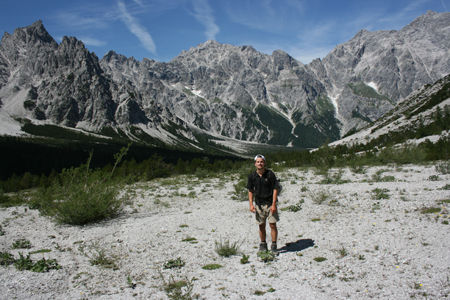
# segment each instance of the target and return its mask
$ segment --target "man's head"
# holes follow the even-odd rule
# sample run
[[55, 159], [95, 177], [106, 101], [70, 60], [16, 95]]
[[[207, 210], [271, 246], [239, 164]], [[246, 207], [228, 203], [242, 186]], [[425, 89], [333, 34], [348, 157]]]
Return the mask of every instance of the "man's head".
[[263, 170], [265, 167], [265, 157], [263, 155], [259, 154], [257, 155], [256, 155], [254, 159], [255, 163], [255, 167], [259, 170]]

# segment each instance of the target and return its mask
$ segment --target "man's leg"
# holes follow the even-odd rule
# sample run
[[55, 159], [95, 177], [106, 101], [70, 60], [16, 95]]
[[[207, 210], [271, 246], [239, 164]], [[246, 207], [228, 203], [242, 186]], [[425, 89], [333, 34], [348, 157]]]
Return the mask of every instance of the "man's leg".
[[261, 242], [259, 247], [259, 251], [267, 251], [266, 234], [266, 225], [264, 222], [263, 224], [259, 224], [259, 233]]
[[278, 234], [277, 227], [276, 223], [269, 223], [269, 225], [271, 229], [271, 235], [272, 241], [271, 250], [273, 251], [277, 250], [277, 236]]
[[259, 224], [259, 233], [261, 242], [266, 242], [266, 223], [262, 223], [264, 224]]

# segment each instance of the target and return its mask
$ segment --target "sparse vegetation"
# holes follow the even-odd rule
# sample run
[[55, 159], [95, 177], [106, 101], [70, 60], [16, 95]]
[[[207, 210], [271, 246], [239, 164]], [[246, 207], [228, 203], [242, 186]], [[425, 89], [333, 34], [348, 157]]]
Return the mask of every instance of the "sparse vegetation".
[[315, 257], [313, 260], [317, 262], [322, 262], [326, 260], [328, 260], [324, 257]]
[[169, 299], [174, 300], [190, 300], [195, 298], [192, 294], [193, 289], [194, 285], [192, 280], [175, 280], [172, 276], [168, 282], [165, 281], [163, 277], [162, 276], [164, 283], [163, 288], [167, 295]]
[[196, 238], [194, 237], [188, 237], [183, 239], [182, 238], [182, 242], [196, 243], [198, 242]]
[[448, 160], [446, 161], [440, 162], [435, 165], [435, 167], [436, 171], [442, 174], [450, 174], [450, 161]]
[[441, 210], [441, 208], [437, 207], [425, 207], [420, 210], [420, 211], [422, 214], [426, 214], [439, 213]]
[[57, 270], [61, 268], [61, 267], [57, 262], [55, 259], [47, 259], [43, 258], [35, 262], [31, 259], [29, 253], [27, 256], [23, 256], [23, 254], [19, 252], [19, 258], [14, 260], [13, 264], [19, 271], [28, 270], [34, 272], [48, 272], [51, 270]]
[[343, 247], [338, 250], [338, 251], [340, 255], [341, 259], [342, 258], [348, 255], [348, 252], [345, 247]]
[[317, 192], [311, 192], [310, 195], [313, 202], [314, 203], [319, 205], [323, 204], [330, 199], [330, 195], [327, 191], [323, 190], [321, 190]]
[[388, 195], [389, 190], [388, 189], [374, 188], [376, 189], [372, 190], [373, 195], [373, 199], [378, 200], [385, 199], [389, 199], [389, 193]]
[[0, 252], [0, 265], [3, 266], [7, 266], [13, 264], [15, 260], [13, 255], [7, 252]]
[[207, 264], [208, 265], [204, 265], [202, 268], [202, 269], [207, 270], [215, 270], [223, 267], [222, 265], [218, 264]]
[[183, 267], [185, 264], [185, 262], [179, 257], [176, 259], [172, 259], [168, 261], [164, 264], [164, 268], [166, 269], [179, 268]]
[[109, 269], [118, 270], [119, 268], [116, 263], [114, 258], [106, 254], [106, 251], [97, 247], [94, 248], [95, 252], [92, 256], [89, 261], [91, 265], [99, 266], [105, 268]]
[[22, 238], [22, 239], [15, 240], [12, 245], [12, 248], [15, 249], [30, 249], [31, 247], [31, 242], [29, 240], [25, 239]]
[[216, 241], [215, 244], [215, 251], [221, 256], [225, 257], [229, 257], [235, 255], [237, 255], [239, 250], [238, 242], [233, 242], [233, 243], [228, 240], [224, 241], [219, 241], [221, 242]]
[[297, 204], [286, 206], [288, 207], [281, 208], [281, 211], [285, 211], [296, 212], [300, 211], [302, 209], [302, 205], [304, 202], [303, 198], [302, 200], [300, 200]]
[[241, 264], [245, 264], [249, 263], [249, 256], [244, 254], [243, 255], [241, 259], [240, 258], [240, 262]]
[[259, 251], [257, 254], [258, 258], [259, 258], [264, 262], [266, 263], [275, 260], [275, 253], [271, 252], [273, 251], [267, 250], [269, 251]]

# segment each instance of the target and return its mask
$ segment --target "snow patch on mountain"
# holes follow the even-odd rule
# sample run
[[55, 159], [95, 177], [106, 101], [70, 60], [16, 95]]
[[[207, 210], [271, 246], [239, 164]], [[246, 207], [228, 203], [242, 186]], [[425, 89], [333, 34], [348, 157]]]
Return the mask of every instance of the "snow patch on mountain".
[[365, 84], [372, 88], [378, 93], [379, 93], [378, 87], [376, 83], [372, 81], [370, 82], [366, 82]]

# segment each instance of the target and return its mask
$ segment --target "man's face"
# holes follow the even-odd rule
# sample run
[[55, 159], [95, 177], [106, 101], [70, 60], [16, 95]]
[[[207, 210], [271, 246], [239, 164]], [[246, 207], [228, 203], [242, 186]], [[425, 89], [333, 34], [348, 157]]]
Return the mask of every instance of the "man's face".
[[255, 162], [255, 166], [258, 170], [263, 169], [264, 169], [265, 165], [265, 163], [264, 159], [260, 158], [257, 158]]

